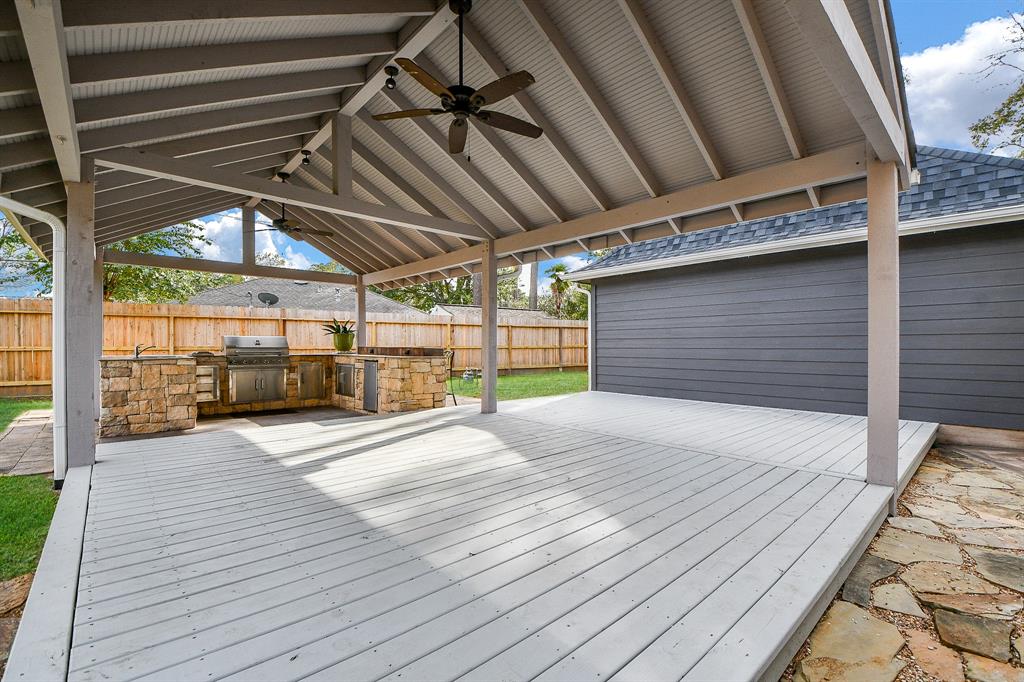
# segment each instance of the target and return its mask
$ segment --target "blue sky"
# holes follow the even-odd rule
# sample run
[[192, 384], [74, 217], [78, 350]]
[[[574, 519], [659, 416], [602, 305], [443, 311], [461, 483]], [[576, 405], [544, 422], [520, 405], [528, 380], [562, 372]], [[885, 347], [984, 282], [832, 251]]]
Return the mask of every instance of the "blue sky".
[[[1007, 45], [1010, 12], [1024, 12], [1024, 0], [891, 0], [899, 47], [908, 81], [907, 92], [916, 140], [920, 144], [966, 149], [972, 149], [967, 129], [969, 125], [995, 108], [1011, 89], [1009, 72], [982, 79], [980, 72], [987, 62], [987, 56]], [[207, 257], [225, 260], [240, 260], [241, 231], [238, 211], [203, 218], [214, 244], [205, 252]], [[293, 267], [303, 268], [329, 259], [310, 246], [276, 233], [265, 232], [258, 235], [257, 246], [258, 251], [281, 254]], [[542, 273], [556, 262], [563, 262], [572, 270], [584, 263], [583, 253], [575, 256], [542, 262], [539, 266]], [[28, 292], [22, 288], [0, 287], [0, 296], [24, 295]], [[542, 291], [551, 281], [541, 276]], [[529, 274], [525, 272], [522, 278], [524, 285]]]

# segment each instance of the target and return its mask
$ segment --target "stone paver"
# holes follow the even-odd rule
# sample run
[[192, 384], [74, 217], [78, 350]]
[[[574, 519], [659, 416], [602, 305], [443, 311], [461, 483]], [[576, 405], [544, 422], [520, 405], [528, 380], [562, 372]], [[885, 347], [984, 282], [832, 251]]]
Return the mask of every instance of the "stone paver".
[[1024, 529], [1016, 528], [1001, 528], [994, 529], [955, 530], [954, 533], [959, 541], [966, 544], [992, 547], [1002, 549], [1009, 549], [1024, 550]]
[[993, 478], [974, 472], [960, 472], [952, 475], [949, 479], [950, 485], [971, 486], [981, 487], [1011, 490], [1011, 486]]
[[977, 564], [977, 570], [990, 581], [1010, 588], [1019, 592], [1024, 592], [1024, 556], [972, 547], [967, 551]]
[[882, 530], [869, 551], [873, 554], [882, 558], [902, 564], [908, 564], [916, 562], [938, 562], [954, 564], [961, 564], [963, 560], [956, 545], [950, 543], [929, 538], [919, 534], [889, 527]]
[[949, 595], [929, 593], [918, 593], [917, 598], [927, 606], [966, 614], [1008, 620], [1012, 618], [1024, 609], [1024, 602], [1020, 598], [1004, 594], [957, 594]]
[[988, 529], [1005, 527], [1012, 525], [1002, 521], [976, 518], [969, 515], [966, 509], [958, 504], [933, 498], [923, 498], [929, 504], [921, 504], [909, 503], [905, 505], [915, 517], [927, 519], [946, 527], [960, 529]]
[[863, 606], [871, 605], [871, 584], [895, 574], [899, 568], [898, 564], [870, 554], [865, 554], [856, 565], [844, 584], [841, 597], [846, 601]]
[[995, 594], [999, 591], [998, 587], [980, 578], [948, 564], [934, 563], [917, 563], [909, 568], [900, 576], [901, 580], [917, 593], [922, 592], [944, 594]]
[[957, 652], [941, 644], [929, 632], [915, 630], [907, 633], [907, 643], [916, 661], [925, 672], [940, 680], [947, 682], [963, 682], [965, 678], [960, 657]]
[[30, 573], [7, 580], [0, 583], [0, 617], [21, 607], [25, 603], [32, 583], [33, 575]]
[[925, 617], [924, 613], [914, 597], [904, 585], [897, 583], [878, 585], [872, 589], [872, 604], [876, 607], [918, 617]]
[[899, 529], [923, 534], [932, 537], [940, 538], [944, 537], [938, 526], [933, 522], [926, 519], [911, 517], [890, 517], [887, 521], [889, 525]]
[[940, 639], [946, 644], [965, 651], [978, 654], [992, 659], [1005, 662], [1010, 659], [1010, 640], [1012, 625], [1005, 621], [963, 614], [938, 609], [933, 616]]
[[838, 601], [832, 606], [812, 633], [809, 640], [810, 646], [809, 653], [801, 662], [794, 679], [810, 682], [829, 680], [876, 680], [884, 682], [894, 680], [906, 663], [894, 657], [906, 643], [898, 629], [894, 626], [875, 617], [868, 612], [848, 602]]
[[980, 656], [967, 653], [964, 657], [966, 663], [967, 677], [974, 682], [1024, 682], [1024, 670]]
[[21, 414], [0, 437], [0, 474], [21, 475], [52, 473], [52, 410], [30, 410]]

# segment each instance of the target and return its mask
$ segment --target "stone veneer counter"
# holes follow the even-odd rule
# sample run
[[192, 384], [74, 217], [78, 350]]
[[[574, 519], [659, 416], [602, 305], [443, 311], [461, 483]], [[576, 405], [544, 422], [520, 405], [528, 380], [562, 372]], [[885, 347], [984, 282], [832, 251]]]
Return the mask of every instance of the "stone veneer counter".
[[377, 413], [390, 413], [411, 411], [441, 407], [445, 406], [448, 360], [443, 356], [385, 355], [350, 353], [336, 355], [335, 363], [356, 366], [353, 398], [334, 393], [334, 404], [344, 409], [364, 412], [363, 365], [368, 361], [377, 361], [377, 382], [378, 388]]
[[197, 415], [196, 390], [196, 360], [188, 356], [165, 356], [117, 357], [101, 357], [101, 411], [99, 434], [100, 438], [190, 429], [195, 427]]

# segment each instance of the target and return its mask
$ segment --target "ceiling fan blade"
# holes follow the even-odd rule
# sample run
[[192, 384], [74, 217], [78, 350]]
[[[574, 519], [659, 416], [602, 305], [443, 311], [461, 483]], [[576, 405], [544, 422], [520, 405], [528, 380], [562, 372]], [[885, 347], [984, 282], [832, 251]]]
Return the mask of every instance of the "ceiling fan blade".
[[517, 134], [533, 138], [539, 138], [543, 133], [543, 129], [521, 119], [498, 112], [494, 111], [481, 111], [474, 115], [482, 122], [493, 127]]
[[473, 95], [473, 105], [478, 106], [491, 105], [528, 87], [535, 82], [534, 77], [526, 71], [519, 71], [500, 78], [478, 89]]
[[379, 114], [373, 116], [372, 118], [379, 121], [406, 118], [434, 115], [439, 114], [446, 113], [444, 109], [415, 109]]
[[294, 232], [316, 236], [325, 236], [329, 237], [334, 235], [328, 231], [315, 229], [305, 228], [297, 228]]
[[293, 229], [297, 228], [301, 226], [301, 222], [297, 220], [292, 219], [288, 219], [283, 222], [283, 227], [289, 229]]
[[399, 58], [394, 61], [404, 70], [425, 88], [434, 94], [439, 97], [447, 97], [454, 100], [452, 93], [438, 79], [409, 59], [405, 58]]
[[466, 142], [468, 130], [468, 126], [465, 120], [457, 117], [450, 125], [448, 137], [449, 145], [449, 152], [452, 154], [459, 154], [463, 152]]

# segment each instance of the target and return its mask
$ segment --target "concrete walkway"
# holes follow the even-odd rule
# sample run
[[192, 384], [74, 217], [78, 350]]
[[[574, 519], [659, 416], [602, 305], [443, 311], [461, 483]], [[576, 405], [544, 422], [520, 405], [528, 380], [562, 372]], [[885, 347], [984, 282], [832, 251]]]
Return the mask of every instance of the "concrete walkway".
[[0, 437], [0, 475], [52, 474], [53, 457], [52, 446], [52, 437], [53, 417], [52, 410], [39, 409], [23, 412]]

